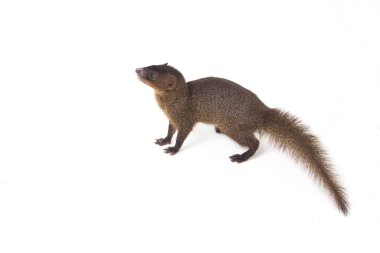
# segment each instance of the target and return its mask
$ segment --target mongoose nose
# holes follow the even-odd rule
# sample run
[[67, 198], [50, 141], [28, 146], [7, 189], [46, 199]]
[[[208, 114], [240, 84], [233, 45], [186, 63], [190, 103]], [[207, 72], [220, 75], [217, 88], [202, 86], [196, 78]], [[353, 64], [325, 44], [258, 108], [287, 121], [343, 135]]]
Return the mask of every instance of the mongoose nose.
[[144, 70], [142, 68], [138, 68], [135, 70], [137, 74], [139, 74]]

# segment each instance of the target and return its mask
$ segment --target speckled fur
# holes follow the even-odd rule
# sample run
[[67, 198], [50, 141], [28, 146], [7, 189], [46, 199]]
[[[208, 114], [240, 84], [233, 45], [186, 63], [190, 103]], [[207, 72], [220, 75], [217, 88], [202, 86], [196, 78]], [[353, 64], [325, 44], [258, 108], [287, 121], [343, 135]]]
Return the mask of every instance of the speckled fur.
[[221, 78], [209, 77], [187, 82], [179, 71], [165, 63], [164, 65], [154, 65], [136, 70], [140, 80], [155, 89], [155, 96], [159, 106], [169, 119], [169, 124], [167, 136], [156, 140], [156, 144], [161, 145], [170, 144], [174, 133], [178, 132], [175, 145], [165, 149], [165, 152], [173, 155], [178, 152], [186, 138], [196, 123], [200, 122], [214, 125], [216, 132], [225, 134], [243, 146], [248, 147], [246, 152], [230, 156], [231, 161], [240, 163], [250, 158], [256, 151], [259, 145], [259, 140], [254, 136], [254, 132], [268, 135], [270, 139], [276, 146], [290, 154], [297, 161], [303, 164], [317, 180], [331, 195], [339, 209], [342, 213], [347, 214], [349, 207], [344, 188], [340, 184], [335, 175], [331, 164], [325, 152], [321, 147], [317, 138], [295, 117], [281, 110], [268, 108], [254, 93], [231, 81]]

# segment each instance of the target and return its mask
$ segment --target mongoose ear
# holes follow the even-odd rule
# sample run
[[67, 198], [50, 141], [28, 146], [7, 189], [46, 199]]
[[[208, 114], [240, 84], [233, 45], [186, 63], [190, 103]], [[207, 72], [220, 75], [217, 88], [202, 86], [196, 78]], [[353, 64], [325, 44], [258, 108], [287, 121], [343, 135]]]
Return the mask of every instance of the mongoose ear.
[[177, 78], [173, 75], [169, 75], [168, 78], [168, 87], [167, 85], [168, 90], [172, 90], [176, 87], [177, 83]]
[[167, 66], [168, 64], [169, 63], [165, 63], [164, 65], [163, 63], [163, 66]]

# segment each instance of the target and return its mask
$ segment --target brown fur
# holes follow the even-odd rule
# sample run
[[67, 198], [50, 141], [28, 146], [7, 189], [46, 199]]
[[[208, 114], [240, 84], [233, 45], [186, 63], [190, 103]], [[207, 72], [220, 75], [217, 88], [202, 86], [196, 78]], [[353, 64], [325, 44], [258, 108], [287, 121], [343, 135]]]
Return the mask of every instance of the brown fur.
[[317, 138], [309, 133], [308, 129], [295, 117], [285, 112], [275, 109], [268, 108], [254, 93], [231, 81], [221, 78], [209, 77], [187, 82], [179, 71], [166, 64], [163, 65], [153, 65], [148, 67], [136, 69], [139, 79], [154, 89], [157, 103], [169, 119], [169, 124], [167, 136], [156, 140], [156, 144], [161, 145], [169, 144], [175, 132], [178, 131], [175, 146], [165, 148], [165, 152], [173, 155], [178, 152], [186, 138], [196, 123], [200, 122], [214, 125], [216, 132], [225, 134], [241, 145], [249, 148], [246, 152], [230, 156], [231, 161], [240, 163], [250, 158], [256, 151], [259, 145], [259, 140], [254, 136], [254, 132], [259, 132], [268, 135], [271, 141], [278, 147], [289, 154], [304, 165], [323, 187], [330, 193], [339, 209], [344, 214], [348, 213], [348, 202], [343, 188], [337, 180], [325, 151], [321, 147]]

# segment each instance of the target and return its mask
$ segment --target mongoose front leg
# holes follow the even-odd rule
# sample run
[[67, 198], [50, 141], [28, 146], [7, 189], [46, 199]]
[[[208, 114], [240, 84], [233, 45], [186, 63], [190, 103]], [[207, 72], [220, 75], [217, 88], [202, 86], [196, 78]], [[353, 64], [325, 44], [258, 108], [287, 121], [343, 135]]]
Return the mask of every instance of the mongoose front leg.
[[179, 127], [178, 132], [175, 145], [171, 147], [164, 149], [165, 153], [167, 153], [173, 155], [177, 153], [181, 147], [183, 143], [187, 137], [191, 130], [191, 128], [186, 128], [182, 129], [180, 128]]
[[155, 140], [155, 144], [162, 146], [165, 145], [170, 144], [173, 136], [176, 130], [170, 122], [169, 123], [167, 136], [164, 138], [159, 138]]

